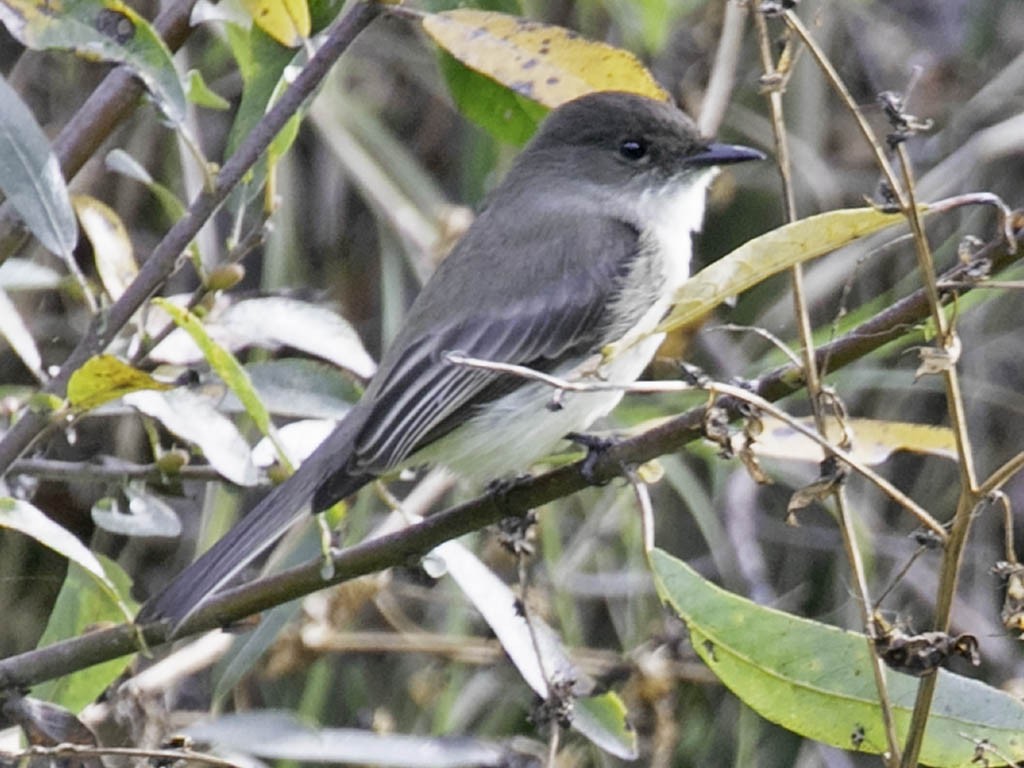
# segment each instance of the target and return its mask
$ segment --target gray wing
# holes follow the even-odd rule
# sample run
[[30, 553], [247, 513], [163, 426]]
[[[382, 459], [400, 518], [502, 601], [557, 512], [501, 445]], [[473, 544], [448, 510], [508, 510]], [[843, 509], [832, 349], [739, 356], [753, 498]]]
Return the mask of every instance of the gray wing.
[[[596, 215], [583, 231], [567, 232], [553, 216], [540, 215], [514, 227], [488, 228], [486, 212], [444, 263], [411, 309], [405, 328], [384, 357], [380, 372], [366, 395], [371, 410], [355, 445], [353, 460], [347, 471], [380, 473], [389, 469], [471, 417], [475, 409], [523, 384], [517, 377], [446, 363], [443, 355], [454, 350], [471, 357], [550, 370], [566, 359], [595, 351], [635, 322], [648, 306], [639, 306], [627, 317], [614, 316], [609, 312], [639, 252], [638, 234], [629, 224]], [[504, 283], [496, 276], [510, 267], [495, 260], [494, 253], [513, 264], [528, 279]], [[431, 289], [436, 285], [452, 290], [462, 301], [453, 302]]]

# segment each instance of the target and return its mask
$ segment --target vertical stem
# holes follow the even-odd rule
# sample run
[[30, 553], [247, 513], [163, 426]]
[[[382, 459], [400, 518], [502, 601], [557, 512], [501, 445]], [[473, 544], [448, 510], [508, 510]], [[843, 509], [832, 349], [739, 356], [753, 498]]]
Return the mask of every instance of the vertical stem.
[[[961, 492], [941, 565], [933, 628], [946, 633], [950, 627], [952, 606], [974, 509], [978, 500], [978, 489], [961, 388], [959, 384], [956, 355], [958, 344], [941, 304], [932, 256], [916, 204], [914, 181], [910, 161], [904, 145], [900, 143], [897, 147], [897, 155], [902, 172], [905, 195], [904, 211], [911, 225], [919, 267], [937, 332], [940, 347], [950, 353], [952, 358], [943, 373], [949, 417], [956, 439], [961, 480]], [[918, 690], [900, 768], [913, 768], [917, 765], [937, 680], [937, 674], [923, 679]]]
[[[822, 386], [813, 345], [813, 336], [804, 287], [802, 266], [797, 264], [791, 270], [794, 311], [798, 326], [805, 379], [818, 432], [823, 436], [827, 435], [825, 415], [822, 406]], [[872, 618], [872, 604], [863, 563], [844, 490], [840, 485], [832, 494], [835, 504], [836, 515], [847, 559], [853, 575], [861, 612], [861, 621], [869, 637]], [[777, 163], [780, 171], [787, 222], [795, 221], [797, 216], [790, 166], [789, 147], [783, 112], [781, 88], [769, 86], [768, 95], [776, 147]], [[893, 768], [900, 763], [900, 749], [883, 662], [876, 654], [873, 642], [868, 638], [869, 654], [880, 706], [888, 751], [886, 758], [887, 765]], [[767, 22], [762, 14], [755, 13], [761, 57], [766, 80], [777, 83], [781, 82], [772, 57]]]

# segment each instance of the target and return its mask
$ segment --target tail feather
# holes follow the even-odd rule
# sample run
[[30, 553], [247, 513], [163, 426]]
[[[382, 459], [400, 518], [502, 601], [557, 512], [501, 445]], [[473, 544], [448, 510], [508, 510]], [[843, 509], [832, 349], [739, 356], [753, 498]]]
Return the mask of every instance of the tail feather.
[[[199, 558], [180, 573], [160, 592], [144, 604], [136, 619], [137, 625], [166, 619], [177, 627], [247, 565], [277, 541], [306, 511], [312, 498], [326, 478], [342, 476], [350, 455], [352, 443], [362, 420], [362, 415], [351, 411], [346, 418], [288, 480], [275, 488], [223, 537]], [[372, 477], [352, 475], [343, 485], [348, 494], [365, 485]]]

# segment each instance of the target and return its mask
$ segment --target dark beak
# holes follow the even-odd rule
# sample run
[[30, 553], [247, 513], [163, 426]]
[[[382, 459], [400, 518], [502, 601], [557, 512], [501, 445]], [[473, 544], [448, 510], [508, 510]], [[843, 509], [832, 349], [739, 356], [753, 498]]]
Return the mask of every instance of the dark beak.
[[755, 160], [765, 160], [765, 154], [757, 150], [742, 146], [718, 143], [712, 143], [696, 154], [686, 159], [686, 164], [695, 167], [702, 167], [732, 164]]

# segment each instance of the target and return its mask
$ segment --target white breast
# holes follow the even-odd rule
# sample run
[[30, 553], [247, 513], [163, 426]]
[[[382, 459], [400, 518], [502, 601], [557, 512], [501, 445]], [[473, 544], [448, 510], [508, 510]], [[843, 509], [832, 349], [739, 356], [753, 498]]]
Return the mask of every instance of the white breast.
[[707, 189], [717, 172], [717, 168], [710, 168], [699, 175], [689, 177], [685, 186], [675, 186], [641, 196], [635, 214], [635, 222], [650, 241], [664, 256], [662, 267], [669, 297], [689, 278], [692, 250], [692, 234], [701, 230], [705, 214]]

